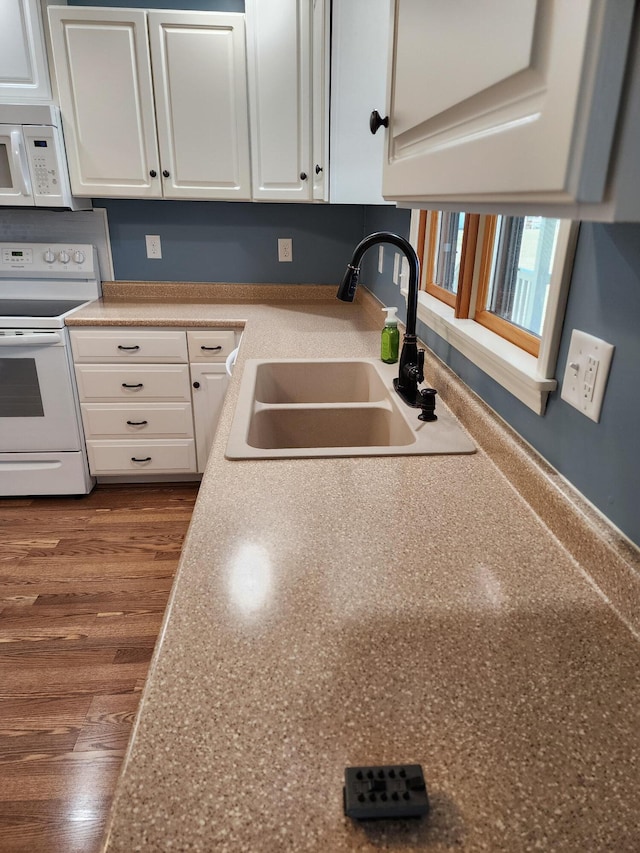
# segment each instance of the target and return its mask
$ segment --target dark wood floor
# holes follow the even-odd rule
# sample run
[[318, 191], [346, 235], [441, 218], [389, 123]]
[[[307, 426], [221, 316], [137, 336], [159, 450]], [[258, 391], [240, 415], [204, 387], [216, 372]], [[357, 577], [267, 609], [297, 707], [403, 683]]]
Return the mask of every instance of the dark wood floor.
[[197, 493], [197, 484], [165, 484], [150, 486], [99, 486], [85, 498], [0, 499], [0, 853], [92, 853], [98, 849], [114, 789]]

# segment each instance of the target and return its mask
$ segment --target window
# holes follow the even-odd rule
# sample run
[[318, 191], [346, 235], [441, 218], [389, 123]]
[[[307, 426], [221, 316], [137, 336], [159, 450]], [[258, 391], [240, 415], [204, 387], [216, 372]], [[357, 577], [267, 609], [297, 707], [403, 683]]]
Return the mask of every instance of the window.
[[413, 211], [412, 238], [421, 261], [422, 275], [418, 314], [421, 320], [531, 408], [543, 414], [548, 394], [558, 385], [553, 376], [577, 230], [577, 223], [537, 216], [509, 217], [438, 211]]

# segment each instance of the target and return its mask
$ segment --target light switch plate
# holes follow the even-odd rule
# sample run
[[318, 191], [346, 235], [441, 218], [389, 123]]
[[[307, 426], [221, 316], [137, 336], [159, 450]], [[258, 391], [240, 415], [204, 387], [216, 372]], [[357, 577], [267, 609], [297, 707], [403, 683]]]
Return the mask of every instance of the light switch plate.
[[604, 393], [615, 346], [586, 333], [573, 329], [560, 397], [595, 422], [599, 422]]

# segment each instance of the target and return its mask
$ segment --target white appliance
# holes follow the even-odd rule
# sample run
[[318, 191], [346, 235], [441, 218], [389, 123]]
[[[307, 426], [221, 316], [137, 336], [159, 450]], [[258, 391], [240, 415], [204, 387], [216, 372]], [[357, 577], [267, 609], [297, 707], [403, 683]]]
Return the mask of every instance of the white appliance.
[[96, 250], [91, 245], [0, 243], [0, 495], [87, 494], [96, 482], [90, 477], [86, 454], [68, 332], [64, 324], [65, 317], [77, 308], [99, 297], [101, 293]]
[[72, 196], [71, 191], [59, 108], [51, 104], [20, 105], [14, 104], [0, 104], [0, 205], [26, 207], [61, 208], [76, 210], [92, 208], [90, 199], [78, 199]]

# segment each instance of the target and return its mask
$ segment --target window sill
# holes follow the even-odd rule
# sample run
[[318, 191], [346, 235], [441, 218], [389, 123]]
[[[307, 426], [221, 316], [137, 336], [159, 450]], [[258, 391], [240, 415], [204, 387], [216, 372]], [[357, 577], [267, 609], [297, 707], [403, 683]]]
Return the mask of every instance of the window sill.
[[538, 359], [505, 340], [472, 320], [466, 319], [456, 319], [452, 308], [426, 293], [420, 292], [418, 304], [417, 318], [537, 414], [544, 414], [549, 393], [557, 388], [556, 379], [546, 379], [539, 374]]

